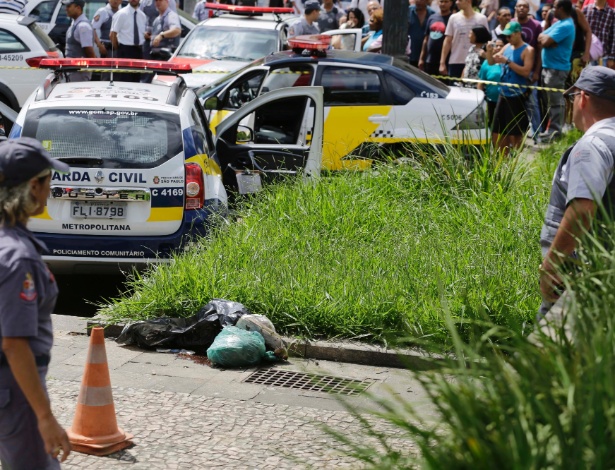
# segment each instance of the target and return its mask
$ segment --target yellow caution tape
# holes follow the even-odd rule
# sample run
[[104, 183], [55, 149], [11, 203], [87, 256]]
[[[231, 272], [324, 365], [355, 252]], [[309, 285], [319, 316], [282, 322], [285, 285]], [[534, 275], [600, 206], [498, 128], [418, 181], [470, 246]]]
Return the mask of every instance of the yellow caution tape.
[[470, 83], [480, 83], [490, 85], [504, 86], [512, 88], [523, 88], [540, 90], [547, 91], [558, 92], [562, 93], [566, 91], [565, 89], [562, 89], [546, 87], [526, 85], [489, 81], [476, 79], [458, 78], [454, 77], [446, 76], [433, 75], [432, 77], [440, 80], [453, 81], [458, 81]]

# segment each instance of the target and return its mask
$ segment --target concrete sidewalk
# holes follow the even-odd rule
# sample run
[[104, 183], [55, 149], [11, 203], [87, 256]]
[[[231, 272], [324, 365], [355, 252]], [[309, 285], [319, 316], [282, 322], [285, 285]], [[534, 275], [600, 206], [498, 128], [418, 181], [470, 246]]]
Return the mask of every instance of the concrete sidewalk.
[[[361, 468], [362, 464], [343, 454], [338, 443], [322, 430], [322, 425], [328, 425], [347, 436], [356, 436], [357, 442], [369, 441], [358, 420], [344, 408], [339, 395], [243, 382], [257, 369], [221, 370], [170, 354], [151, 352], [131, 347], [123, 347], [108, 339], [106, 346], [118, 423], [126, 431], [135, 435], [133, 448], [105, 457], [96, 457], [73, 453], [63, 468], [111, 469], [116, 468], [150, 469], [269, 468]], [[74, 317], [54, 316], [55, 341], [49, 373], [48, 387], [54, 411], [64, 426], [71, 426], [90, 339], [85, 335], [86, 320]], [[304, 372], [371, 382], [367, 391], [377, 397], [393, 396], [414, 404], [417, 410], [428, 419], [434, 414], [423, 390], [407, 370], [292, 358], [287, 363], [275, 364], [272, 371]], [[416, 452], [416, 447], [396, 428], [383, 421], [372, 419], [376, 428], [390, 437], [395, 448], [404, 452]], [[356, 409], [374, 409], [374, 402], [365, 394], [343, 398]]]

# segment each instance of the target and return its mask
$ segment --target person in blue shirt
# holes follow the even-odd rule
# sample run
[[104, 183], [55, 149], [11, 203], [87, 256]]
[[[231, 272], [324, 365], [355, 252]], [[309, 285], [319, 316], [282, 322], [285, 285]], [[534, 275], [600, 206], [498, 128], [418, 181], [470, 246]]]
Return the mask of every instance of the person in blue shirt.
[[[575, 37], [575, 27], [572, 18], [573, 6], [571, 0], [557, 0], [554, 4], [554, 16], [559, 20], [539, 35], [538, 42], [542, 49], [542, 85], [549, 88], [563, 89], [568, 75], [571, 69], [571, 58], [573, 45]], [[565, 105], [562, 92], [548, 91], [546, 95], [547, 99], [547, 116], [549, 120], [548, 130], [540, 134], [542, 141], [551, 141], [556, 138], [560, 137], [565, 118]]]
[[[491, 127], [497, 102], [500, 94], [500, 89], [499, 85], [491, 84], [478, 83], [477, 88], [485, 92], [485, 95], [487, 103], [487, 114], [489, 126]], [[493, 82], [499, 82], [502, 74], [502, 66], [498, 63], [491, 64], [486, 60], [483, 62], [479, 71], [478, 78], [481, 80]], [[500, 38], [493, 43], [493, 53], [498, 54], [505, 45], [504, 40]]]
[[[523, 41], [521, 24], [513, 21], [506, 26], [502, 34], [508, 37], [509, 43], [498, 53], [493, 54], [493, 43], [487, 50], [487, 59], [490, 65], [495, 63], [500, 64], [502, 68], [500, 95], [495, 110], [492, 131], [492, 141], [497, 148], [507, 154], [511, 148], [519, 148], [529, 127], [529, 121], [525, 104], [528, 89], [523, 86], [529, 84], [529, 78], [534, 62], [534, 49]], [[504, 84], [512, 84], [518, 86], [508, 86]]]

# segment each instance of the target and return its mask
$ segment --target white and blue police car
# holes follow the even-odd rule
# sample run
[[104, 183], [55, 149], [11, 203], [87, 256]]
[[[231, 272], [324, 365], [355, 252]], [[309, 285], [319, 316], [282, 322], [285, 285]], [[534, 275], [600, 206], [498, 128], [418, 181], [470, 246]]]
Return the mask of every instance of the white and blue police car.
[[[293, 126], [297, 129], [303, 124], [303, 112], [296, 113], [297, 106], [316, 111], [313, 132], [322, 137], [322, 90], [314, 87], [303, 88], [296, 93], [271, 94], [243, 109], [218, 128], [218, 136], [214, 142], [197, 95], [178, 77], [170, 86], [115, 81], [65, 82], [62, 72], [78, 69], [148, 70], [158, 72], [177, 73], [190, 71], [189, 65], [127, 59], [45, 59], [39, 66], [56, 70], [24, 105], [12, 129], [10, 137], [28, 136], [38, 139], [52, 156], [71, 165], [69, 174], [52, 174], [51, 194], [45, 212], [31, 220], [29, 227], [50, 249], [44, 260], [58, 272], [88, 272], [130, 267], [173, 258], [172, 253], [185, 247], [192, 236], [206, 234], [217, 214], [225, 215], [228, 203], [227, 188], [246, 193], [256, 191], [264, 183], [281, 175], [317, 175], [320, 169], [321, 145], [315, 138], [308, 144], [298, 142], [282, 144], [255, 142], [260, 127]], [[295, 114], [286, 121], [276, 110], [292, 106]], [[241, 119], [252, 124], [252, 128], [238, 125]]]

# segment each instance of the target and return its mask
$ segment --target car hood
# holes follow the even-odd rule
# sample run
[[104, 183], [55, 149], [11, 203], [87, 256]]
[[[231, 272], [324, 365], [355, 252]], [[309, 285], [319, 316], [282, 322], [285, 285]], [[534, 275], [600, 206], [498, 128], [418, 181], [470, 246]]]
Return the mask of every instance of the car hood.
[[193, 73], [182, 75], [188, 87], [192, 88], [196, 88], [207, 85], [241, 68], [246, 66], [246, 62], [236, 61], [219, 60], [207, 63], [193, 69]]

